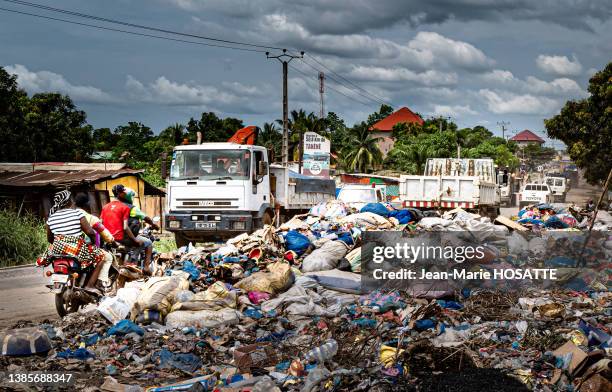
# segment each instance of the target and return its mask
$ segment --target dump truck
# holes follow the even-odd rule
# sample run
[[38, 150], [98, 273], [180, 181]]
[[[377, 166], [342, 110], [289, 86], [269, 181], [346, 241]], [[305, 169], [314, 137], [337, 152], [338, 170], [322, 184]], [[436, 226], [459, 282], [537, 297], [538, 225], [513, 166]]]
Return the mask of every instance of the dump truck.
[[267, 148], [259, 146], [226, 142], [176, 146], [173, 151], [170, 174], [167, 184], [165, 223], [166, 229], [174, 233], [176, 242], [179, 247], [192, 242], [232, 237], [243, 232], [250, 232], [267, 224], [283, 222], [296, 214], [305, 212], [316, 204], [335, 198], [335, 184], [333, 180], [313, 178], [298, 174], [279, 164], [269, 164]]
[[500, 185], [493, 160], [488, 158], [478, 159], [431, 158], [426, 161], [424, 175], [401, 175], [399, 184], [400, 194], [399, 200], [404, 207], [411, 207], [425, 209], [447, 210], [460, 208], [494, 218], [499, 215], [500, 201]]

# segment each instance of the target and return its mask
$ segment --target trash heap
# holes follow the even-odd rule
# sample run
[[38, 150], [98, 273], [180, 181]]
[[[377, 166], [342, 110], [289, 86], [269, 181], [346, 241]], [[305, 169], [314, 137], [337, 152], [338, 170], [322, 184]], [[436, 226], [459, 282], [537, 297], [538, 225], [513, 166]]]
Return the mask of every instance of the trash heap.
[[[520, 210], [516, 218], [517, 222], [526, 228], [538, 230], [539, 229], [553, 230], [576, 231], [588, 229], [589, 224], [595, 212], [583, 209], [575, 205], [570, 205], [568, 208], [563, 205], [554, 205], [546, 203], [540, 203], [527, 206]], [[606, 211], [599, 210], [593, 226], [593, 230], [600, 231], [607, 231], [612, 230], [612, 215]]]
[[[169, 255], [163, 276], [128, 283], [113, 297], [104, 298], [96, 309], [71, 314], [60, 320], [36, 325], [21, 321], [0, 337], [7, 348], [0, 357], [0, 367], [12, 371], [31, 369], [42, 371], [73, 370], [87, 375], [76, 380], [75, 390], [130, 391], [282, 391], [357, 391], [524, 390], [602, 392], [612, 390], [612, 293], [600, 280], [581, 290], [531, 290], [504, 292], [482, 289], [467, 289], [417, 297], [400, 291], [360, 293], [361, 275], [360, 245], [363, 232], [375, 230], [505, 232], [514, 230], [505, 225], [494, 224], [487, 218], [457, 210], [441, 216], [412, 209], [399, 211], [380, 203], [369, 204], [355, 212], [336, 200], [313, 207], [308, 215], [297, 216], [277, 228], [268, 226], [251, 234], [241, 234], [220, 245], [186, 246]], [[610, 275], [610, 265], [598, 272]]]

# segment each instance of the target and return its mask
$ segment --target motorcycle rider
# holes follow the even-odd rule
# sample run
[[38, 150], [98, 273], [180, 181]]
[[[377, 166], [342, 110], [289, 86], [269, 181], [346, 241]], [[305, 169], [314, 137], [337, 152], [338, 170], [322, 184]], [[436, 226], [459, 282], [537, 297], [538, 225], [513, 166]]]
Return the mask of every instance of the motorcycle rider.
[[[102, 208], [101, 218], [103, 223], [111, 233], [117, 242], [129, 247], [134, 248], [139, 252], [145, 250], [145, 256], [143, 272], [148, 275], [151, 274], [150, 266], [151, 262], [153, 246], [152, 241], [145, 237], [135, 234], [130, 228], [130, 215], [134, 206], [131, 204], [133, 195], [128, 188], [121, 184], [117, 184], [112, 189], [113, 194], [117, 200], [107, 204]], [[147, 216], [143, 216], [144, 221], [150, 224], [155, 230], [160, 228]]]
[[87, 244], [82, 236], [82, 232], [95, 242], [95, 231], [88, 222], [83, 212], [73, 208], [72, 198], [70, 191], [66, 190], [54, 194], [54, 204], [50, 210], [48, 219], [46, 223], [47, 238], [50, 244], [43, 258], [53, 255], [66, 255], [76, 257], [81, 265], [84, 266], [94, 263], [95, 267], [86, 285], [83, 289], [86, 291], [96, 295], [101, 295], [101, 292], [95, 286], [104, 263], [106, 256], [105, 252], [91, 244]]

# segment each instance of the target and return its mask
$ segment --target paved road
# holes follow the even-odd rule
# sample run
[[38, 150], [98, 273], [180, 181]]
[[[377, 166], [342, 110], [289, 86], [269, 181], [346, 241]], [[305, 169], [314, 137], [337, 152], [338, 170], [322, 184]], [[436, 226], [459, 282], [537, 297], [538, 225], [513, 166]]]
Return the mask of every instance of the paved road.
[[48, 283], [48, 278], [44, 277], [42, 269], [33, 267], [25, 267], [14, 269], [4, 270], [0, 271], [0, 328], [5, 327], [19, 320], [31, 320], [36, 321], [57, 318], [54, 305], [54, 297], [44, 285]]

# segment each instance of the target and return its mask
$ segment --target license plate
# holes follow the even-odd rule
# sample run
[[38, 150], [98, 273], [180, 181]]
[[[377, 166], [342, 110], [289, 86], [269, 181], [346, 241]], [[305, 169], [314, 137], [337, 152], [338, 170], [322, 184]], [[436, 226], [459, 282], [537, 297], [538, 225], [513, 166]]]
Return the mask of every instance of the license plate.
[[68, 275], [58, 274], [53, 274], [51, 277], [51, 282], [54, 283], [67, 283], [69, 277]]
[[216, 222], [199, 222], [194, 226], [198, 229], [216, 229]]

